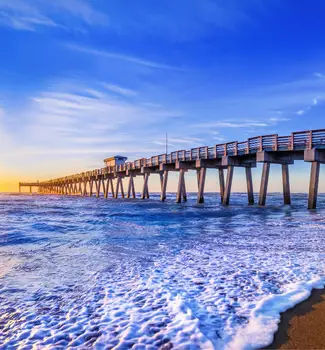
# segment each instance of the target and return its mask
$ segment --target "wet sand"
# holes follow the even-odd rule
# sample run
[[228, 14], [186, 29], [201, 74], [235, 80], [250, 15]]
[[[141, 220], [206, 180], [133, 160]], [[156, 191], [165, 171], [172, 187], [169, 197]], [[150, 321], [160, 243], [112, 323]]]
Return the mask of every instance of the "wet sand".
[[307, 300], [301, 303], [281, 314], [281, 320], [278, 331], [275, 335], [273, 343], [265, 349], [325, 349], [325, 289], [315, 289]]

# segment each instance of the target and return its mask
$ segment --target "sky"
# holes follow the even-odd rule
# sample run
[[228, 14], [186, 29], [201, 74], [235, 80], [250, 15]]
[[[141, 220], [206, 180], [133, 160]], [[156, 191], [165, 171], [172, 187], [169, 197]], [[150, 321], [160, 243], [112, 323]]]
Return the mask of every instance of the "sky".
[[[130, 160], [165, 153], [165, 132], [168, 132], [169, 150], [187, 149], [237, 140], [241, 141], [254, 136], [273, 133], [287, 135], [294, 131], [325, 128], [325, 32], [324, 15], [325, 5], [323, 1], [255, 0], [138, 0], [55, 0], [0, 0], [0, 191], [16, 191], [18, 181], [43, 180], [102, 167], [104, 158], [115, 154], [126, 155]], [[292, 192], [308, 191], [309, 164], [298, 162], [290, 167]], [[270, 191], [281, 191], [280, 167], [275, 165], [271, 169]], [[245, 184], [242, 169], [236, 169], [233, 190], [245, 191]], [[206, 187], [208, 191], [217, 191], [217, 172], [209, 171]], [[195, 175], [187, 173], [188, 190], [196, 190]], [[255, 190], [258, 190], [261, 165], [253, 171]], [[159, 190], [158, 178], [151, 177], [149, 184], [152, 190]], [[168, 189], [175, 190], [177, 177], [173, 174]], [[321, 181], [320, 190], [325, 192], [325, 183]]]

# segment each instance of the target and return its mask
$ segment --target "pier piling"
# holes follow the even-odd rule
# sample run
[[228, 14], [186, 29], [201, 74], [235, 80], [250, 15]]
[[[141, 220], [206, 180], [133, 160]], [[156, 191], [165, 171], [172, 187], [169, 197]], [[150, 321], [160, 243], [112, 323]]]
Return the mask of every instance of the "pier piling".
[[230, 201], [230, 197], [232, 184], [234, 167], [233, 165], [229, 165], [227, 168], [227, 176], [225, 190], [224, 192], [223, 205], [228, 206]]
[[308, 209], [315, 209], [317, 204], [317, 199], [318, 189], [319, 179], [320, 163], [315, 161], [311, 163], [311, 170], [310, 177], [309, 192], [308, 205]]
[[222, 168], [218, 168], [219, 180], [220, 197], [221, 203], [223, 203], [225, 188], [224, 173], [224, 169]]
[[265, 206], [266, 200], [267, 190], [269, 177], [270, 163], [265, 162], [264, 164], [263, 162], [263, 167], [261, 181], [260, 187], [259, 200], [258, 204], [261, 206]]
[[176, 203], [181, 203], [182, 199], [186, 201], [186, 197], [185, 180], [185, 171], [182, 167], [179, 171], [179, 178], [177, 191], [176, 198]]
[[163, 173], [163, 179], [161, 191], [161, 198], [160, 196], [161, 201], [165, 201], [166, 199], [167, 182], [168, 180], [168, 172], [166, 169]]
[[205, 167], [201, 167], [199, 171], [199, 185], [197, 199], [197, 203], [204, 203], [204, 191], [206, 175], [206, 169]]
[[291, 203], [290, 185], [289, 178], [289, 168], [288, 164], [282, 164], [282, 174], [283, 190], [284, 204], [286, 205], [290, 205]]
[[247, 186], [248, 203], [249, 205], [253, 205], [254, 204], [254, 200], [253, 187], [252, 176], [251, 167], [245, 167], [246, 180]]
[[142, 194], [141, 199], [149, 198], [149, 196], [148, 181], [150, 173], [149, 172], [145, 172], [144, 175], [144, 180]]

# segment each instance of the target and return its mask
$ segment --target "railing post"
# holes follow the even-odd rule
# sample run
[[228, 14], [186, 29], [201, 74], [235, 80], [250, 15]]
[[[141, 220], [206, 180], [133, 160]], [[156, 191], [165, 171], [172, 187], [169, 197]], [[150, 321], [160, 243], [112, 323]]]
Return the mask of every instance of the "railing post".
[[313, 133], [312, 135], [312, 130], [309, 131], [308, 140], [308, 145], [307, 147], [310, 151], [312, 148], [312, 137]]
[[290, 140], [290, 146], [289, 150], [294, 150], [294, 133], [291, 133]]
[[278, 151], [278, 134], [273, 135], [275, 136], [274, 143], [274, 149], [273, 147], [274, 151]]

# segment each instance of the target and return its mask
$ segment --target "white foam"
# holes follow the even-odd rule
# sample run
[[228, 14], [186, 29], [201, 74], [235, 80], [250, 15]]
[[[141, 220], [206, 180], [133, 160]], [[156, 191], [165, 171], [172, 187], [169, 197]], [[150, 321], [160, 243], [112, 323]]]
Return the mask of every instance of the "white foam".
[[292, 284], [288, 287], [289, 291], [285, 293], [277, 295], [273, 295], [263, 298], [252, 311], [247, 325], [239, 329], [234, 336], [224, 348], [228, 350], [244, 350], [257, 349], [268, 345], [272, 343], [275, 332], [277, 331], [280, 320], [280, 313], [284, 312], [290, 308], [303, 301], [310, 296], [312, 289], [317, 289], [324, 288], [325, 282], [325, 278], [319, 278], [308, 282]]

